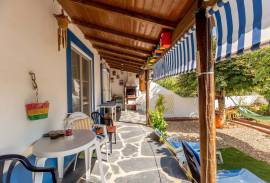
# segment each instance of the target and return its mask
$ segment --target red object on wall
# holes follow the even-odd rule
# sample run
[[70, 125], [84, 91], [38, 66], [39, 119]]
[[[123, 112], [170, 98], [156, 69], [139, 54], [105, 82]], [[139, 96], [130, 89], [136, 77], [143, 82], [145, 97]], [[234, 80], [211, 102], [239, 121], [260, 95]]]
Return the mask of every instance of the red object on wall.
[[169, 48], [171, 44], [171, 32], [162, 32], [161, 35], [160, 39], [160, 43], [161, 47], [165, 48]]

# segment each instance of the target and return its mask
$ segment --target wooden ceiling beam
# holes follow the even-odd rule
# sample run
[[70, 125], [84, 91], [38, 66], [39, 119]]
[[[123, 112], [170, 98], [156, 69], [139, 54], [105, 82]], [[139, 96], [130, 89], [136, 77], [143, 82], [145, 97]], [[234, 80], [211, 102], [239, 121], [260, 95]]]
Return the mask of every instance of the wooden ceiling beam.
[[107, 63], [111, 66], [112, 66], [123, 69], [127, 69], [139, 71], [140, 70], [142, 70], [138, 67], [133, 67], [122, 65], [116, 64], [111, 62]]
[[182, 37], [194, 24], [195, 26], [195, 12], [197, 9], [197, 1], [194, 1], [193, 3], [186, 14], [185, 15], [180, 21], [175, 29], [172, 34], [172, 45]]
[[133, 52], [126, 52], [122, 49], [121, 51], [119, 50], [114, 49], [98, 45], [94, 44], [93, 46], [95, 46], [93, 47], [99, 50], [102, 50], [111, 52], [119, 54], [121, 54], [129, 56], [138, 58], [147, 59], [147, 56], [144, 56], [137, 54]]
[[137, 20], [149, 22], [160, 26], [167, 29], [174, 29], [176, 26], [177, 25], [173, 22], [148, 15], [147, 15], [132, 11], [122, 8], [109, 5], [101, 2], [85, 0], [70, 0], [71, 2], [80, 4], [80, 5], [84, 6], [88, 6], [93, 7], [111, 12], [117, 13], [121, 15], [127, 16], [133, 18]]
[[140, 61], [136, 60], [132, 60], [120, 57], [113, 55], [109, 55], [105, 53], [102, 53], [100, 54], [102, 58], [114, 59], [114, 60], [126, 62], [131, 62], [140, 64], [144, 64], [146, 62], [144, 61], [138, 60]]
[[146, 48], [141, 47], [133, 46], [128, 45], [119, 43], [112, 41], [100, 38], [94, 37], [96, 36], [86, 35], [85, 38], [92, 42], [97, 43], [103, 44], [107, 44], [113, 46], [125, 49], [130, 49], [135, 51], [140, 52], [147, 54], [151, 54], [152, 47], [150, 50]]
[[119, 50], [123, 51], [136, 53], [142, 55], [148, 56], [152, 54], [151, 53], [150, 51], [145, 51], [132, 49], [122, 46], [121, 47], [111, 44], [107, 44], [93, 41], [91, 42], [93, 46], [96, 46], [106, 48], [110, 48], [115, 50]]
[[110, 63], [114, 63], [120, 65], [124, 64], [124, 65], [128, 66], [126, 65], [133, 67], [139, 68], [144, 65], [142, 64], [135, 64], [131, 62], [121, 62], [116, 60], [110, 59], [106, 59], [105, 58], [106, 62]]
[[126, 67], [122, 67], [118, 65], [108, 63], [110, 67], [115, 69], [131, 72], [138, 73], [142, 70], [140, 69], [135, 69]]
[[141, 62], [146, 62], [146, 59], [136, 58], [138, 57], [133, 57], [121, 54], [116, 53], [103, 50], [99, 50], [98, 48], [98, 52], [102, 55], [108, 55], [114, 57], [116, 57], [124, 59], [136, 61]]
[[117, 30], [110, 28], [102, 26], [88, 22], [77, 19], [72, 19], [72, 22], [77, 25], [87, 28], [92, 29], [103, 32], [107, 33], [112, 34], [123, 37], [137, 41], [143, 42], [146, 43], [153, 45], [155, 45], [157, 44], [157, 40], [147, 38], [142, 36], [129, 33], [122, 31]]
[[138, 66], [144, 65], [144, 62], [138, 62], [130, 60], [127, 60], [115, 58], [106, 56], [100, 56], [106, 60], [109, 60], [114, 61], [120, 63], [118, 64], [124, 63], [133, 65]]
[[137, 73], [135, 74], [142, 72], [140, 70], [136, 70], [124, 68], [120, 68], [115, 66], [110, 66], [110, 68], [115, 69], [122, 71], [130, 72], [133, 73]]

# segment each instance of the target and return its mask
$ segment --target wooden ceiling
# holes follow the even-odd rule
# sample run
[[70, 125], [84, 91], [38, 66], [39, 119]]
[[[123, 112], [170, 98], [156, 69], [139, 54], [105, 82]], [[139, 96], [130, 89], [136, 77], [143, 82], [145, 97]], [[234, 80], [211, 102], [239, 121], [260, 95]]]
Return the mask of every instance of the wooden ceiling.
[[98, 51], [102, 58], [106, 60], [111, 67], [132, 72], [139, 72], [156, 45], [158, 44], [161, 32], [164, 30], [172, 30], [172, 38], [174, 42], [187, 30], [194, 24], [195, 0], [58, 0], [61, 5], [71, 18], [73, 23], [77, 25], [81, 29], [85, 36], [93, 45]]

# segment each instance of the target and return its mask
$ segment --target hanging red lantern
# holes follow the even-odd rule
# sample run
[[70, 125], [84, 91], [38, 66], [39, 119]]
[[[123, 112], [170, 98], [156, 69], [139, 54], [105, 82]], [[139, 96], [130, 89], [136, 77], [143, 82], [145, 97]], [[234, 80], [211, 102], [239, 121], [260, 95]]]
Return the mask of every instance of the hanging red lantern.
[[171, 32], [169, 32], [165, 31], [167, 32], [163, 32], [161, 33], [160, 42], [160, 46], [163, 48], [169, 48], [171, 44]]

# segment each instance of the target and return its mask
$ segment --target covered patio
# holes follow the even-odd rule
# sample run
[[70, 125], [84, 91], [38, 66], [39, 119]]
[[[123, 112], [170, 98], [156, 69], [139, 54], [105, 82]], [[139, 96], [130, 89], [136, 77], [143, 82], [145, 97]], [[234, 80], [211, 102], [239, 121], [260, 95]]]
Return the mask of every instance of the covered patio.
[[[270, 43], [270, 13], [266, 9], [270, 4], [268, 0], [193, 0], [59, 0], [55, 1], [47, 0], [40, 1], [29, 0], [26, 4], [19, 0], [0, 2], [0, 21], [4, 25], [0, 32], [0, 40], [4, 41], [0, 48], [3, 52], [3, 60], [0, 64], [0, 86], [6, 86], [1, 90], [0, 145], [0, 180], [6, 180], [41, 183], [53, 182], [56, 174], [57, 181], [65, 183], [88, 182], [145, 183], [187, 182], [214, 183], [218, 181], [216, 141], [215, 110], [215, 93], [214, 68], [215, 64], [238, 54], [258, 49]], [[168, 135], [153, 124], [153, 114], [150, 105], [150, 84], [160, 79], [195, 71], [198, 82], [198, 101], [196, 108], [199, 125], [199, 141], [195, 143], [196, 148], [192, 149], [186, 140], [177, 144], [181, 151], [174, 152], [159, 141], [165, 142]], [[180, 152], [188, 167], [187, 172], [183, 171], [176, 156]], [[157, 122], [164, 121], [163, 112], [158, 111], [156, 105], [152, 110], [157, 113]], [[26, 172], [16, 163], [20, 157], [23, 165], [34, 173]], [[179, 111], [192, 106], [189, 101], [189, 105], [183, 104]], [[145, 102], [137, 106], [139, 98], [144, 98]], [[30, 165], [52, 168], [39, 169]], [[152, 95], [158, 95], [159, 90], [153, 90]], [[116, 135], [116, 144], [111, 138]], [[16, 160], [7, 163], [10, 157]], [[80, 121], [77, 126], [74, 125], [76, 120]], [[213, 53], [214, 40], [216, 53]], [[185, 114], [184, 119], [192, 117]], [[76, 161], [78, 167], [72, 168]], [[72, 114], [76, 117], [69, 119]], [[51, 172], [51, 177], [46, 175]], [[11, 176], [13, 169], [15, 173]]]
[[[117, 124], [118, 129], [117, 144], [113, 144], [113, 152], [108, 162], [104, 162], [104, 169], [106, 180], [109, 182], [122, 183], [126, 182], [135, 183], [156, 182], [159, 183], [188, 182], [178, 163], [173, 154], [168, 150], [166, 146], [153, 139], [155, 136], [153, 133], [153, 129], [145, 125], [145, 115], [130, 111], [128, 112], [123, 112], [119, 121]], [[86, 182], [84, 172], [84, 160], [80, 160], [77, 168], [74, 172], [71, 170], [67, 171], [63, 182], [67, 183], [80, 182]], [[92, 168], [91, 182], [99, 182], [99, 176], [100, 176], [97, 163], [95, 163]], [[105, 160], [105, 155], [103, 157]]]

